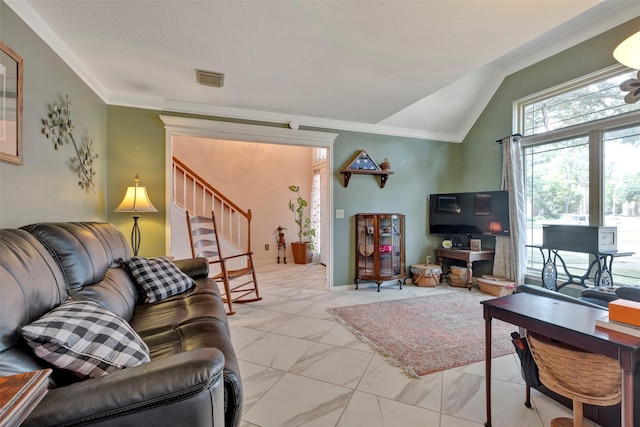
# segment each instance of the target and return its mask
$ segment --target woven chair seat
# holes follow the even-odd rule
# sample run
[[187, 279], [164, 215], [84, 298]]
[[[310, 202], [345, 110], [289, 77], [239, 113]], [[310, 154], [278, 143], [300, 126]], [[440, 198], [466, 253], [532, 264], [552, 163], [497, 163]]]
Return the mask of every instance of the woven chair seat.
[[621, 401], [622, 387], [621, 389], [622, 371], [617, 360], [609, 357], [589, 352], [557, 342], [553, 341], [546, 337], [533, 334], [528, 334], [527, 339], [539, 371], [540, 380], [549, 389], [568, 398], [592, 405], [605, 406], [615, 405]]

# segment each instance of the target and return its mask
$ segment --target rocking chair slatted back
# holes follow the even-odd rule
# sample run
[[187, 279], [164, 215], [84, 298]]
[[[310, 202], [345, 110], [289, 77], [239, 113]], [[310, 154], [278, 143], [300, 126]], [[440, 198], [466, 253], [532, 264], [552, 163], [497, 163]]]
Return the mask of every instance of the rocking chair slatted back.
[[[214, 212], [211, 212], [211, 217], [191, 216], [187, 210], [186, 217], [192, 254], [195, 257], [203, 257], [208, 259], [210, 265], [215, 264], [219, 266], [219, 272], [210, 272], [210, 277], [218, 283], [222, 283], [224, 288], [223, 299], [228, 305], [228, 315], [234, 314], [233, 303], [242, 303], [258, 301], [262, 299], [259, 295], [258, 285], [253, 264], [251, 252], [234, 255], [224, 258], [221, 253]], [[227, 263], [231, 259], [245, 261], [242, 268], [235, 269], [229, 269]]]

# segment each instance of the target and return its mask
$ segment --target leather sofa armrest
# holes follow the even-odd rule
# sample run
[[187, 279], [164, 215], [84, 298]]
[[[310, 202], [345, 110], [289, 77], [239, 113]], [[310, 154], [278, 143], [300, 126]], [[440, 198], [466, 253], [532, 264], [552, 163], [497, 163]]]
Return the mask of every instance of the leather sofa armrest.
[[608, 308], [608, 303], [615, 300], [621, 298], [613, 292], [600, 289], [596, 288], [587, 288], [580, 293], [580, 299], [594, 303], [602, 306]]
[[616, 289], [615, 294], [620, 298], [633, 301], [640, 302], [640, 287], [630, 286], [623, 286]]
[[[23, 426], [58, 425], [74, 425], [97, 422], [118, 424], [118, 419], [128, 420], [123, 423], [131, 423], [132, 418], [144, 416], [150, 410], [165, 411], [170, 410], [164, 406], [183, 400], [186, 400], [203, 393], [210, 393], [213, 388], [213, 400], [209, 397], [203, 400], [208, 407], [202, 411], [212, 413], [217, 425], [224, 425], [224, 402], [223, 379], [224, 355], [216, 348], [201, 348], [153, 360], [145, 364], [125, 369], [100, 378], [86, 380], [66, 386], [50, 390], [41, 402], [24, 422]], [[167, 423], [176, 414], [166, 417]], [[144, 418], [136, 421], [145, 424]]]
[[209, 270], [209, 263], [207, 259], [203, 257], [198, 257], [196, 258], [174, 260], [172, 261], [180, 270], [194, 279], [202, 278], [208, 276]]

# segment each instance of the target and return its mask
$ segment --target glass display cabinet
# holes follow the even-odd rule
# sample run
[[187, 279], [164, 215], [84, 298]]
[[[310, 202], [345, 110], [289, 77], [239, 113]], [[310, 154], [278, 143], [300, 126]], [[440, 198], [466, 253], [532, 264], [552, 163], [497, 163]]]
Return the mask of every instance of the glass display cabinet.
[[397, 280], [401, 289], [406, 280], [405, 267], [404, 228], [404, 214], [364, 214], [356, 214], [356, 270], [355, 285], [357, 290], [360, 281], [371, 281], [376, 283], [379, 291], [382, 283], [386, 281]]

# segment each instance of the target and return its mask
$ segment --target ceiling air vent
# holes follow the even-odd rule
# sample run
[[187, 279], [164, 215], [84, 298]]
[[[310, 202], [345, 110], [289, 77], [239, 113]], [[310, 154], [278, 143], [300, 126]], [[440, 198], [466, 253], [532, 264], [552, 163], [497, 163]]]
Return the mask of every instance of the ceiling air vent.
[[215, 87], [220, 88], [224, 85], [224, 74], [222, 73], [215, 72], [196, 69], [197, 82], [202, 85]]

